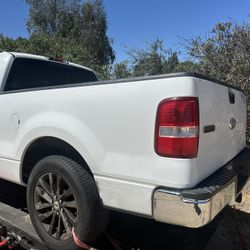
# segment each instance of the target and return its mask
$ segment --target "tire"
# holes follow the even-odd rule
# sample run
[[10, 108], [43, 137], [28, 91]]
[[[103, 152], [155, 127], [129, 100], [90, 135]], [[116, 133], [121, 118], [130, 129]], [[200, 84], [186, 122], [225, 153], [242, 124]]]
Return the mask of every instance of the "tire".
[[82, 242], [89, 244], [93, 244], [103, 232], [107, 224], [108, 213], [102, 206], [96, 184], [93, 177], [81, 166], [75, 162], [65, 157], [56, 155], [46, 157], [37, 163], [32, 171], [28, 181], [27, 194], [27, 204], [32, 223], [37, 233], [49, 249], [57, 250], [68, 249], [79, 249], [74, 243], [71, 231], [73, 226], [79, 238]]

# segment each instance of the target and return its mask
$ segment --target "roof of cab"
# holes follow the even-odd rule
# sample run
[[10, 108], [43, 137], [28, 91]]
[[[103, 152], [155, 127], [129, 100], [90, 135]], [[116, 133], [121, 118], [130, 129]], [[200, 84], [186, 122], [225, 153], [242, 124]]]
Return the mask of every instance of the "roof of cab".
[[[15, 52], [6, 52], [12, 54], [14, 57], [19, 58], [24, 58], [33, 59], [49, 61], [53, 61], [53, 62], [63, 64], [61, 63], [63, 62], [54, 61], [55, 60], [50, 60], [48, 57], [37, 55], [25, 53]], [[66, 61], [66, 63], [62, 63], [65, 64], [70, 65], [76, 67], [77, 67], [90, 71], [94, 72], [93, 70], [87, 67], [77, 64]]]

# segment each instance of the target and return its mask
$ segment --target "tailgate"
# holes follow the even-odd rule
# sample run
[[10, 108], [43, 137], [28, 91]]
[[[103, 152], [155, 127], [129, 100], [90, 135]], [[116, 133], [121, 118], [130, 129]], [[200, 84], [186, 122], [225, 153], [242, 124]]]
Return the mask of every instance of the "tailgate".
[[200, 136], [197, 163], [205, 168], [206, 168], [206, 176], [210, 174], [229, 161], [233, 158], [245, 147], [246, 143], [245, 133], [246, 127], [246, 99], [244, 94], [240, 91], [233, 88], [212, 82], [208, 80], [200, 79], [196, 79], [197, 93], [199, 98], [200, 116]]

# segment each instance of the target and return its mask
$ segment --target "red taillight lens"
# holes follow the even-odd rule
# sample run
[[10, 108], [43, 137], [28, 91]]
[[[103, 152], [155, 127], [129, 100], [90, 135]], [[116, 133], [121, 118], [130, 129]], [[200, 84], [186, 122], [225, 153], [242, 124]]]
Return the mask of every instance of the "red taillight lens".
[[158, 108], [156, 122], [155, 147], [156, 153], [162, 156], [178, 158], [192, 158], [196, 157], [198, 152], [199, 134], [199, 105], [197, 97], [178, 97], [176, 98], [166, 99], [160, 103]]

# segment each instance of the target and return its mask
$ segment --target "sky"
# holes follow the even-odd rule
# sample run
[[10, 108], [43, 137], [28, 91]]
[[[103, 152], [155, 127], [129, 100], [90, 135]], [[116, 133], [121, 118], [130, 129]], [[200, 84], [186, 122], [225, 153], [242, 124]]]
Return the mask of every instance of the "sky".
[[[127, 59], [127, 48], [145, 48], [148, 42], [153, 42], [157, 37], [163, 39], [165, 48], [171, 48], [176, 51], [184, 51], [183, 39], [189, 39], [199, 35], [203, 37], [213, 28], [216, 23], [231, 20], [241, 23], [250, 22], [250, 0], [103, 0], [107, 12], [108, 22], [108, 35], [113, 41], [113, 47], [116, 53], [116, 61], [118, 62]], [[0, 0], [0, 33], [13, 38], [20, 36], [28, 37], [29, 35], [26, 29], [26, 24], [28, 13], [28, 7], [23, 0]], [[182, 60], [189, 59], [185, 52], [180, 55]]]

